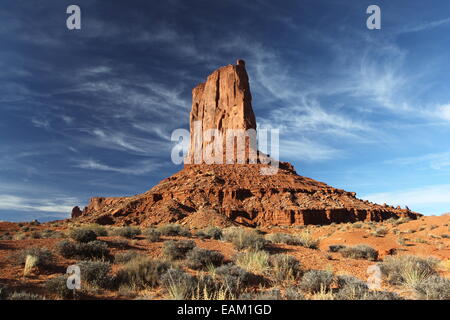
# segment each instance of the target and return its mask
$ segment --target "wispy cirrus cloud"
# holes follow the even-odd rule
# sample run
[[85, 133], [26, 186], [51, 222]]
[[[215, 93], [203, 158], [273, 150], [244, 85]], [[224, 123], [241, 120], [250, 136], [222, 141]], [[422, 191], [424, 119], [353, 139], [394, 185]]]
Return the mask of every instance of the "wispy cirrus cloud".
[[62, 213], [66, 216], [70, 213], [73, 207], [79, 203], [78, 199], [70, 197], [57, 197], [53, 199], [30, 198], [14, 195], [0, 194], [0, 210], [28, 211], [35, 211], [57, 213]]
[[95, 160], [90, 159], [88, 160], [81, 160], [74, 166], [82, 169], [93, 170], [114, 172], [122, 174], [135, 175], [140, 175], [155, 171], [159, 169], [163, 166], [162, 163], [154, 159], [140, 161], [135, 164], [131, 166], [125, 167], [119, 167], [111, 166]]

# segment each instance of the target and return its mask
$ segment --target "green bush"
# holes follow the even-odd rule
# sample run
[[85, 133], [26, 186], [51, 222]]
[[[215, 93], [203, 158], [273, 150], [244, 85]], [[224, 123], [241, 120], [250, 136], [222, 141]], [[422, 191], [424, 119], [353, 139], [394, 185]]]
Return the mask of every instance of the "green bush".
[[271, 271], [270, 274], [272, 275], [276, 282], [291, 281], [295, 281], [301, 276], [303, 271], [300, 264], [298, 260], [293, 257], [289, 255], [283, 254], [274, 254], [269, 259], [269, 263], [271, 267]]
[[149, 287], [154, 287], [160, 283], [161, 276], [170, 268], [170, 264], [166, 262], [154, 260], [149, 258], [143, 257], [137, 257], [131, 260], [123, 266], [123, 268], [118, 272], [117, 276], [117, 280], [119, 285], [124, 284], [133, 288], [137, 289]]
[[161, 226], [157, 229], [162, 235], [169, 236], [183, 236], [187, 237], [191, 236], [191, 234], [189, 230], [185, 227], [178, 224], [168, 224]]
[[81, 274], [81, 279], [85, 282], [95, 287], [104, 288], [109, 288], [111, 285], [111, 277], [109, 274], [111, 271], [111, 266], [109, 262], [95, 261], [83, 261], [77, 264], [80, 268]]
[[208, 250], [196, 247], [187, 253], [186, 259], [188, 267], [197, 270], [202, 269], [206, 269], [211, 266], [218, 266], [222, 264], [225, 257], [220, 253], [216, 251]]
[[129, 239], [132, 239], [141, 234], [141, 230], [137, 227], [130, 226], [126, 226], [124, 227], [119, 227], [112, 230], [112, 235], [119, 236]]
[[378, 251], [367, 245], [358, 245], [356, 246], [346, 247], [338, 251], [341, 253], [343, 257], [357, 259], [364, 259], [372, 261], [376, 261], [378, 258]]
[[163, 245], [163, 252], [166, 257], [171, 260], [174, 260], [183, 259], [187, 256], [185, 255], [196, 246], [194, 241], [190, 240], [168, 240], [170, 241], [165, 241]]
[[261, 234], [254, 230], [249, 230], [237, 227], [233, 227], [223, 230], [223, 240], [233, 243], [237, 250], [248, 249], [260, 250], [265, 248], [267, 246], [268, 242]]
[[306, 272], [303, 277], [300, 284], [300, 288], [304, 291], [310, 293], [317, 293], [323, 291], [329, 291], [333, 280], [333, 275], [331, 272], [322, 270], [311, 270]]
[[201, 230], [196, 233], [197, 237], [201, 238], [202, 239], [211, 239], [220, 240], [222, 237], [222, 232], [221, 228], [212, 226], [211, 226]]
[[97, 239], [97, 235], [93, 230], [85, 228], [77, 228], [72, 230], [71, 230], [69, 234], [70, 238], [78, 242], [84, 243], [88, 243], [89, 242], [94, 241]]
[[145, 230], [144, 233], [145, 238], [150, 242], [156, 242], [160, 241], [161, 235], [160, 231], [159, 231], [155, 228], [149, 228]]
[[423, 281], [417, 284], [414, 288], [418, 295], [420, 299], [433, 300], [450, 300], [450, 280], [439, 276], [434, 275], [427, 278]]
[[57, 250], [60, 255], [66, 258], [89, 259], [104, 259], [109, 257], [109, 252], [108, 247], [106, 243], [98, 240], [87, 243], [77, 243], [65, 240], [63, 240], [57, 244]]

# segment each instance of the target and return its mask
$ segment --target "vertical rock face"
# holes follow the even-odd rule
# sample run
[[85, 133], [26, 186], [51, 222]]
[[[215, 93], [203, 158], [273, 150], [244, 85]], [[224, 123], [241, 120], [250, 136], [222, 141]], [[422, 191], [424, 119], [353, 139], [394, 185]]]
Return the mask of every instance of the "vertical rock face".
[[209, 129], [216, 129], [225, 137], [227, 129], [239, 129], [243, 130], [254, 129], [256, 133], [256, 121], [251, 102], [252, 98], [250, 90], [249, 79], [245, 67], [245, 62], [242, 60], [238, 60], [236, 65], [229, 65], [220, 68], [209, 75], [206, 82], [200, 84], [192, 90], [192, 109], [190, 115], [190, 135], [191, 141], [186, 163], [195, 164], [199, 164], [204, 162], [203, 151], [207, 148], [208, 144], [213, 143], [214, 139], [207, 139], [199, 138], [199, 134], [201, 135]]

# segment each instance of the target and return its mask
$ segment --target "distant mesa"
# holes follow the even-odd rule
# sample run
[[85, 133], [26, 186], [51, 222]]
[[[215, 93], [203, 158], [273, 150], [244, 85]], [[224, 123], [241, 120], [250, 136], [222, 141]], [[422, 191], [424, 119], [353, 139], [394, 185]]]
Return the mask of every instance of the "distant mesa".
[[110, 198], [94, 197], [83, 211], [75, 208], [71, 218], [84, 222], [121, 225], [138, 224], [144, 226], [166, 223], [174, 223], [189, 224], [192, 228], [210, 224], [224, 226], [234, 224], [250, 226], [267, 226], [271, 225], [284, 226], [364, 221], [381, 221], [391, 218], [408, 217], [414, 219], [422, 215], [406, 209], [397, 208], [386, 204], [380, 205], [356, 198], [356, 193], [334, 188], [322, 182], [298, 175], [291, 164], [282, 161], [277, 173], [273, 175], [262, 175], [259, 170], [267, 164], [256, 163], [206, 164], [203, 160], [199, 162], [192, 161], [197, 148], [205, 148], [208, 142], [194, 143], [194, 124], [200, 124], [201, 131], [209, 129], [216, 129], [223, 132], [228, 129], [256, 129], [256, 119], [253, 110], [249, 79], [243, 60], [237, 60], [237, 64], [221, 67], [208, 76], [207, 80], [194, 88], [192, 92], [192, 106], [190, 117], [191, 143], [186, 161], [194, 164], [187, 165], [179, 172], [163, 180], [147, 192], [135, 196]]

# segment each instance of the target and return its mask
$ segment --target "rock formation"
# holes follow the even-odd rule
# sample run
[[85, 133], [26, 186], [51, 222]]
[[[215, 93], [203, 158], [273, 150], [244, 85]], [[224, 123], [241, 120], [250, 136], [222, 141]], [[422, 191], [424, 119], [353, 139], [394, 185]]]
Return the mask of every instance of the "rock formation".
[[199, 126], [202, 133], [209, 129], [215, 129], [224, 134], [226, 129], [256, 130], [256, 122], [252, 107], [249, 82], [244, 62], [239, 59], [237, 65], [224, 66], [212, 73], [205, 82], [193, 89], [192, 111], [190, 115], [191, 133], [191, 144], [187, 158], [187, 164], [181, 171], [166, 179], [145, 193], [131, 197], [109, 198], [94, 197], [80, 215], [77, 211], [72, 218], [87, 222], [125, 225], [132, 224], [147, 225], [178, 222], [190, 224], [199, 227], [213, 223], [217, 225], [242, 224], [247, 226], [329, 224], [333, 222], [380, 221], [390, 218], [407, 217], [414, 219], [421, 215], [407, 209], [395, 208], [391, 206], [374, 204], [357, 198], [355, 193], [334, 188], [324, 183], [298, 175], [290, 163], [281, 163], [278, 172], [273, 175], [262, 175], [260, 169], [268, 164], [246, 162], [241, 165], [235, 161], [231, 164], [206, 164], [202, 152], [197, 154], [199, 158], [195, 161], [195, 152], [207, 148], [209, 142], [204, 140], [196, 141], [194, 126]]

